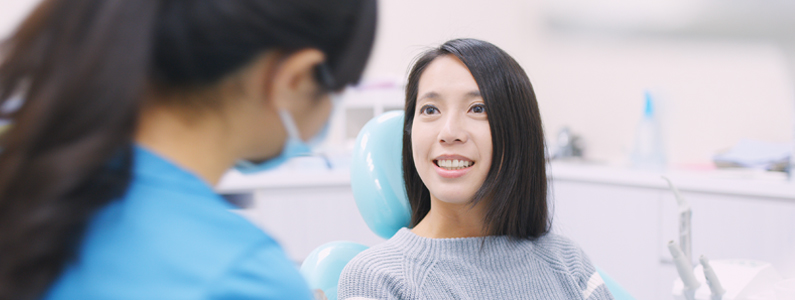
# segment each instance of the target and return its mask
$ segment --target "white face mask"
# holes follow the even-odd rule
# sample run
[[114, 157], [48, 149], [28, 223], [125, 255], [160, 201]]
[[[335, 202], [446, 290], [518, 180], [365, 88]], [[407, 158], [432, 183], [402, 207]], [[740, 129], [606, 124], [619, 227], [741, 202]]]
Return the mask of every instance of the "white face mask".
[[[287, 132], [288, 136], [283, 148], [278, 156], [258, 163], [246, 160], [241, 160], [235, 165], [235, 169], [245, 174], [261, 172], [274, 169], [293, 157], [304, 156], [312, 154], [313, 149], [320, 145], [326, 139], [330, 125], [330, 121], [331, 116], [328, 117], [326, 122], [318, 133], [307, 141], [303, 141], [300, 137], [300, 133], [294, 119], [288, 111], [284, 109], [280, 109], [278, 113], [281, 121]], [[332, 102], [331, 114], [335, 110], [342, 98], [340, 93], [331, 93], [329, 96]]]

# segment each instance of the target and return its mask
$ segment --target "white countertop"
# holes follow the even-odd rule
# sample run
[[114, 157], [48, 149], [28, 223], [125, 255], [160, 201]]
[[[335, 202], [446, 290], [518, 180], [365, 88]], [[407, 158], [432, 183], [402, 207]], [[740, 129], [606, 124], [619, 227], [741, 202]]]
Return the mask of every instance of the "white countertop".
[[768, 172], [752, 170], [707, 170], [703, 171], [683, 170], [671, 170], [659, 172], [647, 171], [610, 166], [581, 164], [560, 162], [553, 162], [550, 168], [550, 173], [554, 181], [564, 181], [585, 182], [614, 185], [668, 190], [668, 184], [661, 178], [661, 174], [669, 178], [680, 191], [747, 196], [795, 200], [795, 183], [788, 181], [785, 174], [780, 172]]
[[[553, 162], [548, 170], [554, 181], [586, 182], [591, 183], [668, 190], [667, 183], [659, 176], [663, 174], [673, 181], [680, 191], [783, 199], [795, 201], [795, 184], [788, 181], [784, 173], [746, 170], [718, 170], [696, 171], [672, 170], [661, 172], [646, 171], [612, 166], [559, 162]], [[350, 186], [350, 172], [347, 168], [330, 169], [313, 166], [302, 168], [284, 168], [273, 171], [248, 175], [244, 175], [236, 171], [230, 171], [222, 179], [216, 190], [223, 194], [246, 193], [262, 189], [307, 188], [313, 187]]]
[[350, 172], [346, 169], [314, 169], [312, 170], [281, 170], [248, 175], [244, 175], [236, 171], [230, 171], [223, 176], [218, 186], [216, 186], [216, 191], [223, 194], [245, 193], [260, 189], [295, 188], [323, 187], [332, 186], [350, 186]]

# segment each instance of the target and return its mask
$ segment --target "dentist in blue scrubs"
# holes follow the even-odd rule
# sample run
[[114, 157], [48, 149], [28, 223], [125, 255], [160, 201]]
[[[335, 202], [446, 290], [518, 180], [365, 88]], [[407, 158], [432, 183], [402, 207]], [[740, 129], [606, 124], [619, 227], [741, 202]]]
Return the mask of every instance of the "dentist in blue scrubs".
[[0, 103], [4, 108], [11, 98], [25, 99], [18, 110], [3, 109], [1, 117], [13, 120], [13, 126], [0, 139], [0, 299], [309, 299], [313, 296], [294, 265], [271, 237], [229, 210], [234, 208], [212, 190], [230, 166], [247, 173], [269, 170], [292, 156], [309, 151], [322, 137], [333, 103], [333, 93], [359, 80], [374, 41], [376, 3], [372, 0], [48, 0], [42, 2], [0, 47]]

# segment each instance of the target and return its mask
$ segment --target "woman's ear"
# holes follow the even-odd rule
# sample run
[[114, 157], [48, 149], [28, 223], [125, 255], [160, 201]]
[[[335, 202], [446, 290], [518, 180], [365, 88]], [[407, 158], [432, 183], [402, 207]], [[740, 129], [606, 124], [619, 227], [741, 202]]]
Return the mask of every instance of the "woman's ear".
[[[292, 111], [299, 109], [311, 104], [311, 100], [315, 98], [318, 94], [319, 84], [316, 78], [316, 66], [324, 62], [325, 56], [322, 52], [316, 49], [305, 49], [293, 53], [286, 57], [282, 58], [280, 62], [275, 64], [272, 68], [270, 79], [270, 86], [263, 91], [273, 106], [278, 109], [286, 109]], [[295, 101], [298, 99], [305, 99], [308, 101]], [[263, 82], [263, 87], [268, 86]]]

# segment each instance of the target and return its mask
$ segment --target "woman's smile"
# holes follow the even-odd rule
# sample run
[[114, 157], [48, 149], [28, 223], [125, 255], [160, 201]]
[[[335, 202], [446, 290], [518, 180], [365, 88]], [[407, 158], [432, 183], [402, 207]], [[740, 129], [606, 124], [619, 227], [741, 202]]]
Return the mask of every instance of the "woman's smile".
[[437, 173], [442, 177], [447, 178], [457, 178], [465, 175], [474, 166], [475, 162], [468, 158], [463, 156], [457, 155], [442, 155], [433, 160]]

